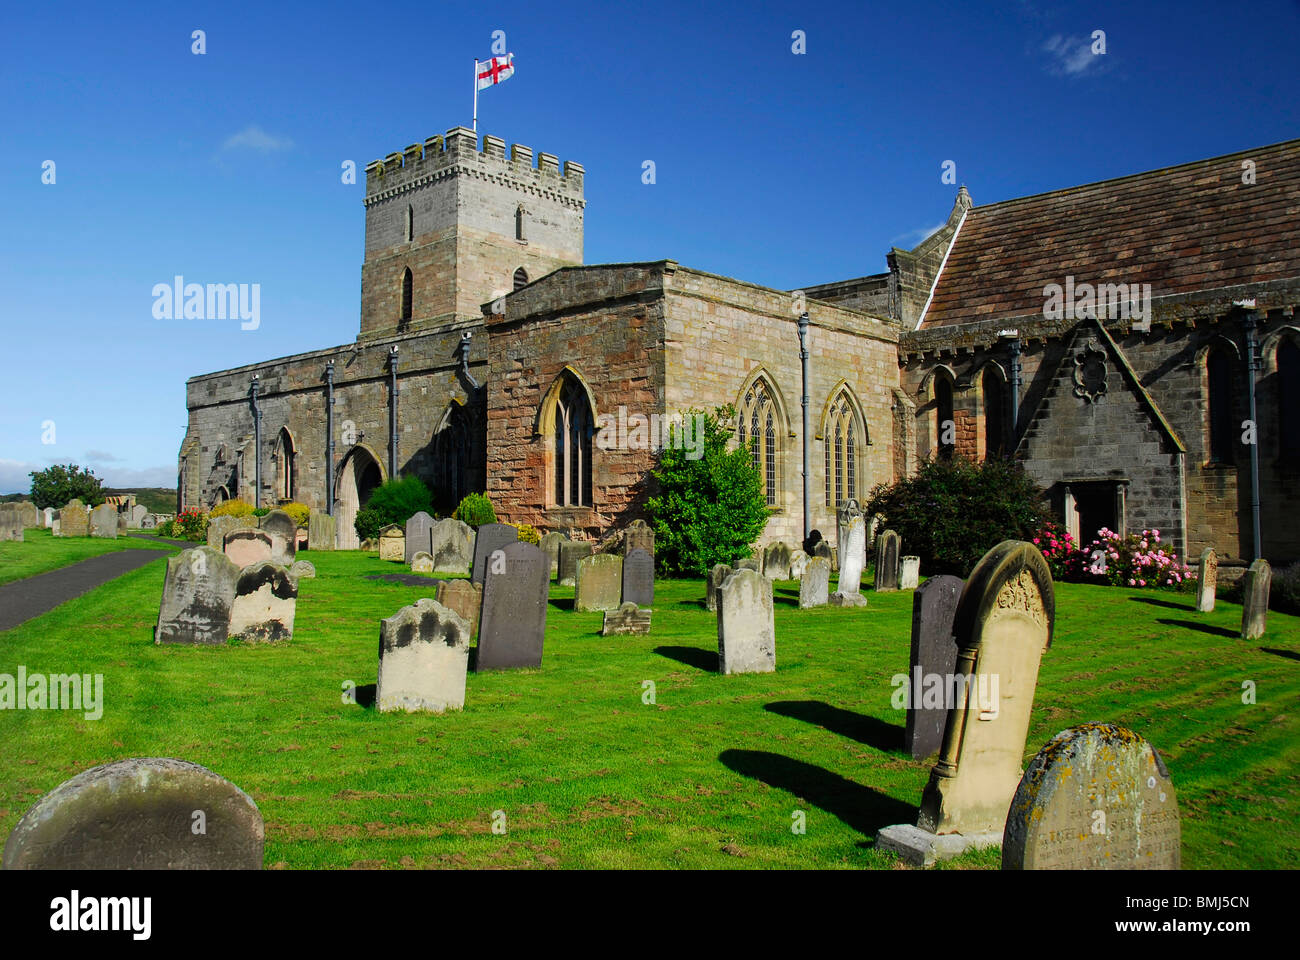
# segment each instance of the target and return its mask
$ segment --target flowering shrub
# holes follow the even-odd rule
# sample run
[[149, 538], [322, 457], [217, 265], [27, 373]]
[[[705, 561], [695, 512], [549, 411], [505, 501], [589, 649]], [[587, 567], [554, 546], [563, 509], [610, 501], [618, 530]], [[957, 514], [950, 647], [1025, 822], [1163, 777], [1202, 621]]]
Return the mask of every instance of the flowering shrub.
[[[1196, 580], [1196, 571], [1162, 545], [1159, 530], [1145, 530], [1122, 537], [1115, 532], [1103, 527], [1089, 544], [1074, 545], [1070, 536], [1053, 523], [1046, 523], [1033, 541], [1042, 550], [1049, 563], [1054, 578], [1140, 588], [1182, 589]], [[1093, 560], [1099, 550], [1102, 556]]]
[[517, 528], [519, 542], [529, 543], [535, 545], [540, 545], [540, 535], [534, 527], [528, 524], [508, 524]]
[[1071, 535], [1054, 521], [1048, 520], [1042, 524], [1032, 541], [1038, 547], [1047, 561], [1054, 580], [1068, 580], [1077, 579], [1081, 571], [1080, 552]]
[[172, 536], [191, 541], [205, 541], [207, 536], [208, 516], [197, 509], [188, 509], [179, 514], [172, 524]]
[[208, 516], [212, 517], [227, 516], [242, 517], [251, 515], [254, 509], [252, 505], [238, 499], [231, 499], [222, 502], [213, 507]]

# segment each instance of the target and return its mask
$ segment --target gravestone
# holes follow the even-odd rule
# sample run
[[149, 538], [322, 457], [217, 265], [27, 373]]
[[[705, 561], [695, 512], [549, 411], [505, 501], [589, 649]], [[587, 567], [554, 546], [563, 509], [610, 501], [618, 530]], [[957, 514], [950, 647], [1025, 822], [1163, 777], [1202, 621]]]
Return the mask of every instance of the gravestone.
[[137, 504], [130, 510], [130, 526], [138, 529], [143, 527], [144, 520], [148, 515], [148, 510], [143, 504]]
[[223, 515], [209, 519], [206, 535], [208, 547], [218, 551], [224, 550], [225, 537], [230, 533], [237, 530], [243, 530], [258, 529], [258, 518], [250, 515], [241, 517]]
[[799, 608], [804, 609], [826, 605], [828, 601], [830, 562], [826, 558], [818, 556], [808, 559], [803, 575], [800, 581]]
[[469, 575], [473, 558], [474, 529], [462, 521], [452, 518], [447, 518], [437, 522], [431, 529], [429, 551], [434, 559], [434, 573], [446, 573], [460, 575]]
[[901, 538], [894, 530], [884, 530], [877, 539], [875, 559], [875, 570], [874, 591], [879, 592], [898, 591], [900, 582], [900, 566]]
[[819, 540], [815, 545], [811, 555], [825, 559], [832, 569], [834, 569], [835, 559], [831, 545], [826, 540]]
[[763, 554], [763, 573], [768, 579], [777, 580], [791, 580], [791, 552], [788, 546], [781, 542], [774, 542], [765, 548]]
[[292, 639], [298, 589], [297, 578], [291, 575], [289, 570], [270, 561], [263, 561], [243, 568], [238, 578], [230, 616], [229, 635], [251, 643], [273, 642]]
[[56, 513], [55, 517], [51, 520], [51, 526], [52, 536], [57, 537], [61, 536], [61, 522]]
[[53, 508], [48, 507], [41, 511], [42, 517], [42, 526], [47, 529], [52, 529], [54, 517], [56, 512]]
[[379, 559], [387, 561], [405, 563], [407, 557], [405, 543], [405, 536], [403, 528], [395, 524], [389, 524], [380, 531], [379, 542]]
[[227, 641], [231, 610], [241, 569], [222, 553], [209, 547], [197, 547], [168, 558], [158, 623], [155, 632], [155, 643], [222, 644]]
[[549, 564], [544, 554], [533, 544], [513, 542], [503, 546], [504, 560], [502, 572], [495, 572], [490, 565], [486, 567], [476, 666], [476, 670], [541, 666], [549, 584]]
[[583, 558], [592, 555], [594, 545], [586, 541], [567, 541], [560, 545], [557, 573], [558, 583], [562, 585], [574, 586], [575, 582], [578, 562]]
[[308, 550], [331, 551], [336, 550], [336, 519], [330, 514], [313, 510], [309, 513], [308, 526]]
[[791, 552], [790, 571], [790, 575], [792, 579], [798, 580], [802, 578], [809, 562], [809, 556], [804, 550], [796, 550]]
[[297, 525], [288, 513], [279, 509], [273, 509], [259, 520], [258, 527], [272, 535], [272, 558], [274, 562], [287, 566], [294, 562], [297, 548]]
[[[3, 870], [174, 870], [191, 869], [222, 870], [263, 868], [264, 822], [255, 802], [235, 785], [198, 764], [167, 758], [136, 758], [93, 767], [62, 783], [35, 803], [15, 826], [4, 847]], [[195, 811], [203, 811], [203, 831], [196, 831]]]
[[732, 566], [734, 570], [746, 569], [761, 573], [761, 559], [754, 557], [735, 560]]
[[427, 512], [419, 511], [410, 517], [406, 522], [404, 530], [405, 544], [405, 553], [403, 561], [410, 566], [416, 554], [422, 552], [429, 553], [432, 559], [432, 530], [436, 522]]
[[654, 603], [654, 561], [652, 556], [643, 549], [638, 548], [631, 551], [625, 556], [622, 566], [622, 593], [621, 600], [623, 604], [633, 603], [641, 607], [652, 607]]
[[914, 593], [913, 603], [904, 742], [904, 748], [914, 759], [923, 760], [936, 753], [941, 747], [948, 712], [951, 686], [950, 678], [954, 675], [958, 649], [953, 636], [954, 619], [964, 584], [959, 577], [943, 575], [931, 578]]
[[615, 554], [596, 554], [582, 559], [578, 562], [575, 580], [575, 596], [574, 609], [581, 612], [590, 611], [616, 610], [622, 601], [623, 558]]
[[128, 523], [129, 519], [128, 514], [121, 512], [116, 512], [116, 535], [120, 536], [124, 536], [128, 533], [129, 529]]
[[560, 545], [568, 539], [564, 534], [557, 531], [553, 531], [541, 536], [539, 547], [547, 557], [550, 568], [550, 579], [555, 580], [558, 570]]
[[719, 673], [726, 674], [774, 672], [776, 666], [772, 582], [756, 571], [739, 568], [727, 578], [719, 589], [717, 619], [719, 662]]
[[271, 560], [273, 555], [272, 539], [270, 534], [262, 530], [245, 529], [234, 531], [226, 535], [223, 544], [223, 551], [228, 558], [242, 569], [253, 564]]
[[518, 542], [518, 529], [507, 524], [483, 524], [478, 528], [473, 551], [473, 566], [471, 580], [475, 583], [484, 583], [487, 560], [495, 551], [503, 548], [511, 543]]
[[[859, 570], [865, 569], [865, 519], [856, 499], [850, 498], [837, 511], [837, 539], [836, 543], [840, 568], [842, 569], [847, 561], [845, 546], [849, 540], [849, 528], [854, 518], [863, 519], [862, 555], [858, 558]], [[853, 545], [856, 549], [856, 540]]]
[[312, 579], [316, 578], [316, 571], [314, 566], [311, 562], [304, 560], [298, 560], [290, 567], [289, 571], [290, 575], [297, 579]]
[[41, 527], [40, 517], [40, 513], [33, 502], [28, 500], [20, 501], [15, 504], [23, 529], [34, 529]]
[[918, 587], [920, 558], [916, 556], [903, 556], [901, 565], [900, 588], [904, 590], [914, 590]]
[[376, 706], [379, 711], [438, 712], [463, 709], [464, 705], [471, 631], [470, 626], [460, 615], [433, 600], [423, 598], [381, 621], [378, 677], [376, 691]]
[[108, 503], [104, 503], [90, 511], [89, 520], [89, 528], [90, 536], [98, 538], [116, 538], [118, 534], [118, 514], [115, 507]]
[[865, 522], [860, 513], [851, 517], [843, 531], [845, 539], [842, 541], [845, 551], [841, 558], [841, 564], [837, 590], [830, 598], [830, 603], [835, 606], [852, 607], [866, 606], [867, 602], [860, 592], [863, 561], [865, 554]]
[[24, 541], [24, 530], [19, 513], [10, 503], [0, 504], [0, 541]]
[[1196, 608], [1198, 612], [1212, 612], [1215, 606], [1217, 585], [1218, 565], [1217, 554], [1213, 548], [1207, 548], [1201, 553], [1198, 569], [1197, 596], [1197, 604]]
[[89, 512], [80, 499], [74, 499], [60, 509], [58, 515], [60, 522], [60, 535], [66, 537], [84, 537], [90, 535], [89, 526]]
[[615, 611], [605, 611], [602, 632], [602, 636], [623, 635], [646, 635], [650, 633], [652, 610], [639, 608], [636, 603], [625, 602]]
[[454, 579], [456, 580], [439, 581], [435, 593], [435, 600], [443, 606], [456, 612], [469, 624], [472, 635], [478, 632], [483, 589], [481, 585], [472, 584], [468, 579]]
[[420, 551], [414, 554], [410, 561], [410, 568], [413, 573], [434, 573], [434, 563], [433, 558], [428, 552]]
[[638, 518], [626, 529], [624, 540], [624, 553], [625, 557], [634, 550], [639, 549], [643, 550], [653, 558], [655, 547], [655, 535], [653, 529], [648, 526], [644, 520]]
[[734, 571], [731, 566], [723, 564], [717, 564], [710, 571], [706, 580], [706, 607], [708, 611], [717, 613], [717, 592], [723, 582]]
[[1181, 869], [1180, 816], [1174, 786], [1161, 757], [1147, 741], [1130, 730], [1110, 723], [1087, 723], [1059, 732], [1030, 762], [1011, 802], [1004, 829], [1002, 847], [1002, 869], [1175, 870]]
[[1242, 579], [1243, 611], [1241, 629], [1241, 639], [1252, 640], [1263, 636], [1266, 629], [1269, 598], [1271, 583], [1271, 568], [1268, 562], [1261, 558], [1253, 561]]

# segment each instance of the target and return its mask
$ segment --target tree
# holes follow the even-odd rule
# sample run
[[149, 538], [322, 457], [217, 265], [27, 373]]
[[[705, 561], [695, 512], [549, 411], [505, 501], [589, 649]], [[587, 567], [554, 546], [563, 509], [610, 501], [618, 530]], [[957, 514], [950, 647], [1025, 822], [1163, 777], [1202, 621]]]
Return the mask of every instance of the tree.
[[32, 479], [31, 498], [38, 509], [52, 508], [59, 509], [74, 499], [79, 499], [88, 507], [94, 507], [103, 503], [106, 497], [100, 479], [94, 476], [91, 468], [80, 468], [74, 464], [51, 466], [45, 470], [29, 473]]
[[734, 407], [718, 407], [711, 417], [696, 409], [686, 411], [682, 419], [689, 424], [703, 424], [703, 447], [671, 442], [666, 446], [652, 475], [658, 492], [646, 502], [656, 537], [655, 562], [663, 571], [703, 576], [717, 563], [729, 563], [748, 554], [750, 546], [764, 530], [770, 513], [758, 471], [747, 448], [727, 449], [733, 434]]

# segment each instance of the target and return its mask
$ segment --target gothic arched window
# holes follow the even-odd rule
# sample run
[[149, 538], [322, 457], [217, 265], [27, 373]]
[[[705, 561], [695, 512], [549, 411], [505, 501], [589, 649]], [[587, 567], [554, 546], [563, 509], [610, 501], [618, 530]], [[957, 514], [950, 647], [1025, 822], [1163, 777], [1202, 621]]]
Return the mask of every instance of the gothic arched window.
[[442, 427], [435, 436], [435, 468], [440, 495], [449, 503], [457, 504], [471, 491], [468, 480], [470, 464], [470, 434], [468, 420], [464, 407], [457, 403], [452, 403]]
[[738, 417], [740, 444], [749, 448], [753, 467], [758, 474], [768, 506], [775, 506], [778, 501], [778, 491], [781, 425], [779, 414], [771, 396], [771, 390], [764, 380], [760, 378], [748, 388], [742, 401]]
[[413, 208], [409, 203], [405, 213], [404, 240], [409, 242], [413, 240], [414, 230], [414, 215]]
[[1288, 336], [1278, 347], [1276, 354], [1277, 397], [1278, 401], [1277, 418], [1280, 455], [1287, 459], [1300, 458], [1300, 345], [1293, 336]]
[[835, 509], [848, 500], [858, 498], [858, 431], [854, 409], [848, 398], [847, 389], [842, 389], [831, 402], [823, 428], [825, 455], [824, 485], [826, 506]]
[[401, 293], [399, 321], [407, 322], [412, 318], [413, 298], [413, 279], [411, 270], [407, 267], [403, 272], [401, 282]]
[[529, 280], [527, 273], [521, 266], [514, 272], [513, 279], [513, 290], [519, 290], [528, 284]]
[[592, 442], [594, 434], [594, 417], [585, 389], [577, 378], [566, 370], [553, 411], [554, 469], [554, 501], [556, 506], [592, 506]]
[[952, 381], [941, 372], [935, 379], [935, 401], [937, 433], [937, 446], [939, 458], [946, 460], [951, 459], [955, 450], [955, 425]]
[[1208, 393], [1207, 402], [1209, 417], [1209, 461], [1221, 463], [1232, 463], [1235, 459], [1233, 443], [1233, 424], [1231, 398], [1232, 386], [1232, 354], [1222, 346], [1209, 350], [1206, 361], [1207, 389]]
[[295, 482], [295, 452], [292, 437], [286, 428], [282, 428], [277, 439], [274, 458], [276, 470], [276, 495], [282, 501], [290, 501], [294, 500]]
[[515, 218], [516, 220], [516, 240], [521, 241], [526, 241], [526, 219], [527, 213], [524, 206], [521, 204], [517, 206]]

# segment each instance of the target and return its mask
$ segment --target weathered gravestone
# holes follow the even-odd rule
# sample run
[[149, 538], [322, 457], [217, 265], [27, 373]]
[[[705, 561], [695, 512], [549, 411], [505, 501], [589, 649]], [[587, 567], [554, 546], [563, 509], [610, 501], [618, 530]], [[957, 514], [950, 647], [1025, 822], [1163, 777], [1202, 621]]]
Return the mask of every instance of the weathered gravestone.
[[823, 557], [813, 557], [808, 560], [800, 582], [799, 609], [805, 609], [826, 605], [828, 600], [830, 561]]
[[575, 595], [574, 610], [581, 611], [616, 610], [622, 601], [623, 558], [615, 554], [595, 554], [579, 560], [575, 580]]
[[731, 566], [723, 564], [717, 564], [710, 571], [706, 579], [706, 607], [709, 612], [717, 612], [717, 592], [723, 582], [734, 571]]
[[288, 513], [279, 509], [274, 509], [260, 519], [258, 527], [272, 535], [272, 558], [275, 562], [286, 566], [292, 564], [296, 556], [297, 544], [297, 525]]
[[788, 546], [781, 542], [774, 542], [765, 548], [763, 554], [763, 573], [768, 579], [777, 580], [791, 580], [791, 552]]
[[533, 544], [513, 542], [503, 547], [504, 560], [499, 573], [492, 564], [486, 567], [476, 666], [476, 670], [541, 666], [549, 584], [549, 564], [544, 554]]
[[12, 503], [0, 504], [0, 541], [24, 541], [24, 530], [20, 516]]
[[1252, 640], [1263, 636], [1266, 631], [1268, 607], [1271, 584], [1271, 568], [1268, 562], [1262, 558], [1253, 561], [1242, 580], [1243, 602], [1243, 610], [1241, 632], [1242, 639]]
[[128, 532], [129, 528], [128, 523], [128, 514], [121, 512], [117, 512], [117, 528], [116, 533], [120, 536], [125, 536]]
[[419, 511], [410, 517], [406, 522], [404, 530], [405, 544], [405, 554], [403, 560], [409, 566], [417, 553], [424, 552], [429, 553], [432, 558], [432, 530], [436, 522], [427, 512]]
[[258, 518], [250, 515], [239, 517], [224, 515], [210, 518], [206, 532], [207, 546], [221, 552], [224, 548], [225, 537], [232, 532], [238, 530], [258, 530]]
[[845, 552], [841, 555], [840, 573], [836, 592], [830, 598], [831, 605], [853, 607], [865, 606], [867, 602], [860, 591], [865, 553], [865, 522], [860, 513], [851, 517], [843, 532], [845, 539], [841, 542]]
[[754, 557], [749, 558], [739, 559], [734, 562], [732, 566], [734, 570], [746, 569], [761, 573], [762, 562], [760, 558]]
[[379, 542], [379, 558], [386, 561], [406, 563], [405, 535], [403, 528], [395, 524], [389, 524], [380, 531]]
[[652, 613], [651, 609], [643, 609], [631, 602], [624, 602], [616, 611], [610, 610], [605, 611], [602, 632], [602, 636], [621, 635], [646, 635], [650, 633]]
[[[32, 806], [14, 828], [4, 847], [3, 869], [10, 870], [262, 869], [264, 838], [263, 819], [254, 801], [236, 786], [199, 764], [168, 758], [136, 758], [94, 767], [61, 784]], [[196, 811], [202, 814], [202, 831], [196, 830]]]
[[56, 512], [54, 517], [51, 522], [51, 526], [52, 536], [57, 537], [61, 536], [61, 522]]
[[804, 550], [795, 550], [791, 552], [790, 573], [791, 579], [800, 580], [808, 566], [809, 556]]
[[464, 705], [471, 630], [470, 625], [458, 614], [433, 600], [423, 598], [381, 621], [376, 705], [379, 711], [418, 711], [441, 712], [463, 709]]
[[624, 557], [634, 550], [639, 549], [643, 550], [653, 558], [655, 547], [655, 535], [653, 529], [648, 526], [644, 520], [638, 519], [631, 523], [625, 532], [624, 543]]
[[475, 585], [465, 578], [438, 582], [434, 598], [443, 606], [456, 612], [470, 625], [471, 635], [478, 632], [483, 589], [482, 585]]
[[1005, 823], [1002, 845], [1002, 869], [1180, 870], [1180, 814], [1173, 783], [1160, 756], [1148, 742], [1130, 730], [1110, 723], [1088, 723], [1059, 732], [1031, 761], [1013, 797]]
[[410, 561], [410, 568], [413, 573], [433, 573], [435, 567], [433, 558], [428, 552], [418, 551], [412, 557]]
[[1202, 553], [1199, 560], [1197, 590], [1197, 612], [1212, 612], [1215, 606], [1218, 568], [1217, 554], [1213, 548], [1206, 548]]
[[[862, 553], [859, 559], [859, 570], [864, 569], [866, 560], [865, 549], [865, 519], [856, 499], [851, 498], [842, 504], [837, 511], [837, 539], [836, 543], [841, 570], [847, 561], [846, 552], [846, 545], [849, 541], [849, 528], [854, 518], [862, 519], [864, 531], [861, 548]], [[854, 546], [855, 550], [857, 545], [855, 540]]]
[[297, 579], [313, 579], [317, 576], [314, 564], [305, 560], [298, 560], [290, 567], [289, 571], [290, 575]]
[[756, 571], [738, 568], [719, 587], [717, 619], [719, 662], [719, 672], [723, 674], [770, 672], [775, 670], [775, 643], [772, 582]]
[[33, 502], [25, 500], [16, 503], [15, 506], [19, 516], [21, 524], [24, 529], [32, 529], [41, 527], [39, 512]]
[[89, 536], [89, 512], [80, 499], [74, 499], [60, 509], [58, 514], [60, 522], [60, 535], [66, 537], [80, 537]]
[[833, 570], [835, 566], [835, 558], [833, 550], [830, 544], [824, 540], [819, 540], [814, 546], [811, 556], [819, 557], [826, 560]]
[[484, 583], [487, 560], [494, 552], [518, 540], [518, 530], [509, 524], [484, 524], [478, 528], [473, 551], [473, 566], [471, 580], [475, 583]]
[[230, 615], [241, 569], [222, 553], [207, 547], [197, 547], [168, 558], [158, 623], [155, 630], [155, 643], [224, 644], [229, 636]]
[[900, 566], [901, 538], [894, 530], [884, 530], [877, 539], [875, 559], [874, 588], [875, 592], [886, 592], [898, 590], [900, 583]]
[[554, 580], [558, 570], [560, 545], [568, 539], [565, 535], [557, 531], [552, 531], [541, 536], [539, 547], [547, 557], [550, 568], [550, 578]]
[[309, 514], [308, 525], [308, 549], [320, 551], [332, 551], [336, 549], [336, 519], [327, 513], [312, 510]]
[[584, 541], [567, 541], [560, 545], [557, 573], [558, 584], [571, 586], [575, 584], [578, 563], [582, 558], [592, 555], [594, 547], [592, 543]]
[[116, 538], [118, 534], [118, 514], [116, 508], [110, 504], [104, 503], [90, 511], [89, 522], [89, 528], [90, 536], [98, 538]]
[[41, 513], [41, 522], [43, 527], [47, 529], [52, 529], [54, 517], [56, 512], [53, 508], [47, 507]]
[[942, 575], [931, 578], [914, 593], [912, 619], [904, 741], [904, 748], [914, 759], [923, 760], [937, 752], [941, 748], [950, 702], [958, 649], [953, 634], [954, 619], [964, 584], [959, 577]]
[[149, 513], [148, 508], [141, 504], [137, 504], [130, 510], [130, 526], [137, 528], [142, 528], [145, 520]]
[[654, 603], [654, 561], [652, 556], [644, 550], [637, 548], [627, 553], [622, 563], [622, 595], [621, 600], [623, 604], [632, 603], [642, 607], [652, 607]]
[[1054, 595], [1050, 571], [1040, 550], [1024, 541], [1005, 541], [986, 553], [976, 566], [962, 594], [953, 623], [959, 658], [954, 672], [961, 677], [959, 697], [948, 712], [940, 754], [925, 789], [916, 826], [887, 827], [877, 835], [876, 849], [899, 851], [910, 862], [922, 864], [957, 855], [973, 847], [1000, 844], [1009, 804], [1021, 778], [1021, 765], [1042, 653], [1049, 647], [1054, 621]]
[[900, 588], [904, 590], [915, 590], [919, 583], [919, 570], [920, 558], [916, 556], [903, 556], [901, 560]]
[[447, 518], [437, 522], [431, 529], [429, 552], [433, 555], [435, 573], [447, 573], [467, 576], [471, 571], [475, 534], [473, 528], [462, 521], [452, 518]]
[[234, 530], [225, 536], [222, 549], [226, 556], [240, 568], [272, 559], [273, 551], [271, 535], [265, 531], [252, 529]]
[[251, 643], [272, 642], [292, 639], [298, 589], [297, 580], [287, 569], [270, 561], [254, 563], [241, 571], [236, 584], [235, 598], [231, 607], [229, 635]]

